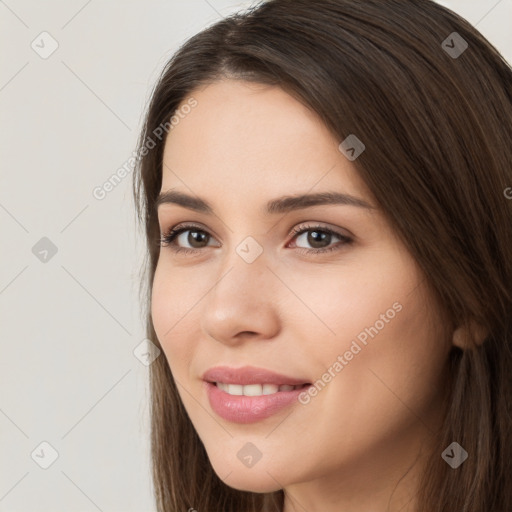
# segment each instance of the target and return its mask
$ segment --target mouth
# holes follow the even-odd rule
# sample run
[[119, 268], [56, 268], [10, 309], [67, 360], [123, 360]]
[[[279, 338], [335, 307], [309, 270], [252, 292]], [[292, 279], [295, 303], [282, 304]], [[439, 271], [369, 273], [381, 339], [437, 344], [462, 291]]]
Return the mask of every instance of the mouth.
[[255, 397], [267, 395], [271, 395], [279, 393], [293, 391], [306, 388], [312, 384], [306, 383], [298, 385], [293, 385], [285, 384], [279, 385], [270, 383], [254, 384], [249, 384], [245, 385], [220, 382], [210, 382], [210, 384], [214, 385], [219, 389], [225, 393], [232, 396], [240, 396]]
[[218, 381], [204, 381], [205, 391], [212, 411], [222, 418], [232, 423], [247, 424], [262, 421], [286, 409], [297, 406], [300, 402], [300, 397], [313, 385], [309, 383], [295, 384], [283, 384], [265, 383], [237, 384]]
[[206, 394], [213, 412], [227, 421], [245, 424], [261, 421], [287, 408], [292, 407], [299, 403], [300, 395], [305, 392], [304, 390], [312, 385], [307, 379], [283, 375], [267, 369], [250, 366], [238, 367], [218, 366], [209, 369], [202, 376]]

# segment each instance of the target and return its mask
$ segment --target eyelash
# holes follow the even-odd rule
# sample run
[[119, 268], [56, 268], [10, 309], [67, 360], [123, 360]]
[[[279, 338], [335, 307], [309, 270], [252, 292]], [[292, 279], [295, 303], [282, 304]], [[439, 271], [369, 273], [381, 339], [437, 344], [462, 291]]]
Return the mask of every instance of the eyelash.
[[[300, 253], [307, 254], [323, 254], [335, 250], [340, 250], [342, 246], [352, 243], [353, 239], [329, 228], [319, 225], [308, 225], [300, 224], [292, 229], [288, 235], [294, 238], [303, 233], [310, 231], [318, 231], [339, 237], [341, 241], [335, 245], [320, 249], [308, 249], [301, 247], [296, 248]], [[160, 247], [169, 247], [174, 253], [189, 254], [196, 254], [205, 248], [189, 248], [177, 246], [173, 243], [177, 236], [184, 232], [193, 230], [205, 233], [211, 236], [208, 232], [197, 225], [193, 224], [179, 224], [162, 234], [158, 241]]]

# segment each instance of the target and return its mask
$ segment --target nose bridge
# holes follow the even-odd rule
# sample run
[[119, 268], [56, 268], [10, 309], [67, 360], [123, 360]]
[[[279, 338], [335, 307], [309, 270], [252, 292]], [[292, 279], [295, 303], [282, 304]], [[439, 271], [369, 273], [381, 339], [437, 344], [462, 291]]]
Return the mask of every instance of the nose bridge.
[[253, 235], [239, 236], [236, 232], [231, 234], [231, 240], [229, 243], [229, 249], [223, 256], [219, 269], [218, 278], [230, 276], [227, 283], [223, 284], [227, 287], [230, 285], [240, 290], [247, 291], [247, 288], [259, 282], [263, 279], [268, 279], [269, 270], [266, 266], [270, 264], [269, 258], [270, 254], [268, 250], [265, 250], [261, 235], [258, 241]]
[[261, 244], [251, 237], [247, 237], [231, 249], [230, 253], [223, 258], [215, 283], [205, 298], [203, 309], [203, 329], [211, 336], [220, 341], [232, 339], [240, 332], [254, 332], [266, 337], [272, 336], [278, 325], [278, 312], [275, 305], [275, 287], [272, 281], [273, 275], [267, 267], [269, 261]]
[[[218, 302], [235, 300], [235, 306], [242, 307], [265, 303], [267, 294], [271, 292], [269, 278], [272, 275], [267, 267], [269, 262], [260, 244], [257, 245], [262, 249], [257, 248], [254, 241], [244, 241], [233, 247], [220, 265], [216, 284], [210, 293], [212, 301]], [[242, 299], [248, 302], [247, 304], [242, 303]]]

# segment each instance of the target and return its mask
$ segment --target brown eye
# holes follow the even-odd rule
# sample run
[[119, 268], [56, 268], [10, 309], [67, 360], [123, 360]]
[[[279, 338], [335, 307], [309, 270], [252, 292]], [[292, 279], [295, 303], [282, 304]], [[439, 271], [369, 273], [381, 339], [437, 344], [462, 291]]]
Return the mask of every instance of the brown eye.
[[188, 230], [184, 231], [177, 237], [178, 241], [184, 234], [189, 233], [185, 238], [186, 242], [193, 248], [198, 248], [206, 246], [210, 237], [210, 235], [203, 231], [193, 230]]
[[209, 243], [215, 239], [206, 231], [197, 226], [179, 226], [172, 229], [167, 233], [162, 235], [160, 239], [160, 245], [164, 247], [168, 246], [177, 252], [182, 251], [192, 251], [201, 249], [212, 245], [219, 246], [216, 244]]
[[327, 232], [318, 230], [308, 231], [306, 239], [307, 243], [311, 245], [314, 248], [323, 248], [330, 245], [332, 238], [332, 234]]
[[312, 228], [307, 229], [303, 229], [296, 237], [295, 245], [300, 248], [309, 249], [318, 249], [320, 250], [328, 248], [332, 243], [343, 241], [349, 241], [348, 237], [335, 233], [328, 229]]
[[328, 227], [320, 225], [312, 225], [302, 224], [293, 228], [289, 236], [293, 237], [292, 247], [305, 254], [318, 255], [332, 251], [341, 250], [344, 246], [349, 245], [354, 241], [351, 237], [338, 232]]

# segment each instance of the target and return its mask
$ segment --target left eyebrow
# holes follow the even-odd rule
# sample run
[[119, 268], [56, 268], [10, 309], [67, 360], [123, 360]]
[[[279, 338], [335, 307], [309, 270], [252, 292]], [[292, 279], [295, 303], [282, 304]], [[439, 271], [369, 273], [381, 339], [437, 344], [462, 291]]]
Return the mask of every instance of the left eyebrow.
[[270, 214], [283, 213], [295, 210], [321, 205], [345, 205], [358, 207], [372, 210], [376, 208], [364, 200], [360, 198], [347, 194], [335, 192], [320, 192], [322, 193], [287, 196], [272, 200], [267, 203], [267, 212]]
[[[278, 214], [320, 205], [345, 205], [358, 207], [371, 210], [375, 210], [377, 208], [360, 198], [347, 194], [335, 192], [319, 192], [321, 193], [286, 196], [269, 201], [266, 206], [266, 213], [271, 214]], [[170, 190], [159, 194], [155, 203], [155, 208], [158, 209], [160, 205], [172, 203], [201, 213], [213, 214], [213, 208], [205, 199], [193, 196], [174, 190]]]

